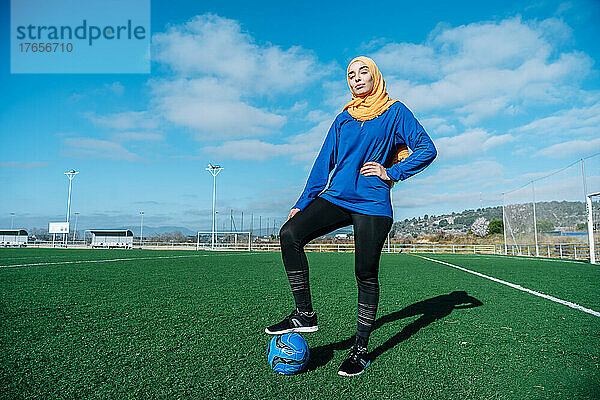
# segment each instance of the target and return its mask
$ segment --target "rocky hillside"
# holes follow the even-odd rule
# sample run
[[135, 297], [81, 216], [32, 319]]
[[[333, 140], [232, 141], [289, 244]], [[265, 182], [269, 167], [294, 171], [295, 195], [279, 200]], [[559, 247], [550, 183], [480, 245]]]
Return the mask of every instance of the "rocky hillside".
[[[442, 232], [446, 234], [462, 235], [467, 234], [472, 224], [477, 218], [482, 217], [489, 221], [495, 218], [502, 219], [502, 206], [473, 210], [473, 209], [441, 215], [426, 215], [395, 222], [392, 228], [392, 234], [394, 238], [408, 238], [436, 234]], [[553, 201], [536, 203], [536, 215], [538, 231], [560, 230], [565, 232], [583, 230], [587, 216], [584, 202]], [[506, 211], [513, 230], [524, 231], [532, 228], [533, 214], [533, 206], [529, 203], [506, 206]]]

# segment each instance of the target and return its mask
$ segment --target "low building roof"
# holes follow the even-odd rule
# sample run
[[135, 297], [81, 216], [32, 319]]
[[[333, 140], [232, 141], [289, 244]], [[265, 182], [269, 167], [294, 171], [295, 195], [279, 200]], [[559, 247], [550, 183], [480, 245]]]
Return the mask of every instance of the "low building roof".
[[0, 235], [13, 235], [17, 236], [28, 235], [27, 231], [23, 229], [4, 229], [0, 230]]
[[133, 236], [133, 232], [131, 230], [125, 229], [121, 230], [117, 229], [104, 229], [100, 230], [94, 229], [93, 230], [89, 230], [93, 235], [98, 236]]

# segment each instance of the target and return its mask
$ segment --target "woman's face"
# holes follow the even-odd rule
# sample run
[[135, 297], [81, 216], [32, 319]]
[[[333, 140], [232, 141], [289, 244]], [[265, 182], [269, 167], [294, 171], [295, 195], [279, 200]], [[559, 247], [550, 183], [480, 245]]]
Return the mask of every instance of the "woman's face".
[[373, 78], [369, 69], [368, 66], [361, 61], [356, 61], [350, 65], [348, 72], [348, 80], [353, 93], [356, 96], [364, 96], [368, 94], [372, 91], [373, 87]]

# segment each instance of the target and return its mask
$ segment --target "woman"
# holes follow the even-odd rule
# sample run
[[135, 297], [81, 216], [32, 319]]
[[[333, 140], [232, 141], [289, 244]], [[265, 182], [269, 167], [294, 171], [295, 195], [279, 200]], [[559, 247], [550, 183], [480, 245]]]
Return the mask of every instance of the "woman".
[[[382, 248], [392, 224], [392, 209], [390, 199], [390, 189], [396, 181], [405, 179], [421, 171], [432, 162], [437, 153], [430, 138], [411, 112], [400, 101], [391, 99], [387, 94], [384, 79], [372, 59], [360, 56], [352, 60], [347, 69], [347, 79], [353, 97], [334, 121], [313, 166], [304, 191], [290, 212], [287, 221], [280, 230], [280, 239], [283, 261], [297, 308], [282, 321], [265, 329], [267, 334], [279, 334], [291, 332], [312, 332], [318, 330], [317, 319], [312, 307], [310, 292], [308, 263], [303, 248], [309, 241], [344, 226], [353, 225], [355, 242], [355, 271], [358, 288], [357, 330], [355, 344], [337, 373], [344, 376], [359, 375], [369, 365], [367, 343], [376, 314], [379, 297], [378, 268]], [[323, 191], [334, 168], [328, 188]], [[413, 152], [408, 156], [407, 144]]]

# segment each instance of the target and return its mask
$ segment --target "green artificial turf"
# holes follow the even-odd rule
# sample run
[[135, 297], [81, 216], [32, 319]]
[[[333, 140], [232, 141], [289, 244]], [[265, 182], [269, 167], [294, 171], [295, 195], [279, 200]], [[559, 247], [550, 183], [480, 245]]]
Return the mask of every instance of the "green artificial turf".
[[546, 294], [563, 299], [600, 312], [600, 296], [598, 290], [598, 286], [600, 282], [600, 265], [593, 265], [588, 262], [567, 260], [538, 259], [526, 257], [508, 257], [489, 255], [460, 255], [438, 254], [432, 256], [423, 254], [423, 256], [447, 262], [484, 274]]
[[[295, 376], [281, 376], [271, 371], [265, 358], [269, 338], [263, 329], [291, 312], [293, 302], [279, 253], [214, 253], [189, 251], [0, 249], [0, 265], [134, 258], [141, 259], [0, 268], [0, 398], [135, 398], [243, 398], [486, 399], [591, 399], [600, 397], [599, 352], [600, 318], [459, 270], [405, 254], [382, 254], [380, 266], [381, 297], [377, 323], [368, 347], [375, 360], [363, 375], [355, 378], [338, 377], [337, 369], [347, 353], [356, 325], [356, 287], [353, 254], [308, 253], [314, 307], [318, 313], [320, 331], [305, 335], [312, 351], [308, 371]], [[599, 276], [595, 266], [497, 257], [427, 255], [598, 310]]]

